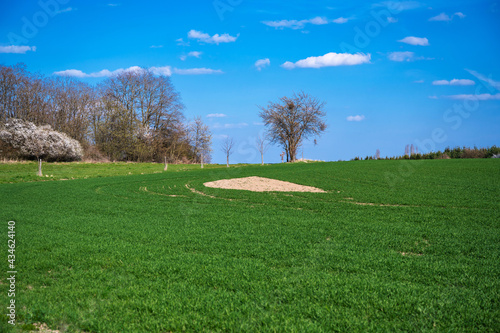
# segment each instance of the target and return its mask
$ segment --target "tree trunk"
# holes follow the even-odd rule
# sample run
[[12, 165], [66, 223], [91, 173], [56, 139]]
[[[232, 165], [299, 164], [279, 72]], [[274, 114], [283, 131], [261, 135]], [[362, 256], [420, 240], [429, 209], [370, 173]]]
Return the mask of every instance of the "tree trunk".
[[201, 168], [203, 169], [204, 168], [203, 159], [203, 154], [201, 154]]
[[167, 158], [165, 155], [164, 160], [164, 171], [167, 171], [168, 167]]
[[229, 155], [227, 155], [227, 168], [229, 168]]
[[38, 176], [42, 177], [43, 176], [42, 171], [42, 160], [40, 157], [38, 160]]
[[263, 154], [261, 151], [261, 156], [262, 164], [260, 165], [264, 165], [264, 159]]
[[290, 143], [289, 146], [290, 162], [294, 162], [296, 161], [297, 149], [297, 145], [294, 143]]

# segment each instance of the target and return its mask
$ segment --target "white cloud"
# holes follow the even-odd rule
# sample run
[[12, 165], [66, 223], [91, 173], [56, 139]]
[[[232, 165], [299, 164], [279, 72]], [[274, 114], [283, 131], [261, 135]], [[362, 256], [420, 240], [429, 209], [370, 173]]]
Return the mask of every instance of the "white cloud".
[[184, 38], [180, 38], [176, 40], [178, 46], [190, 46], [190, 43], [188, 42], [186, 42], [182, 39]]
[[358, 53], [354, 54], [344, 53], [337, 53], [331, 52], [322, 56], [314, 57], [309, 57], [305, 59], [298, 61], [294, 63], [288, 61], [281, 65], [282, 67], [287, 69], [302, 68], [317, 68], [339, 66], [357, 65], [370, 62], [371, 56], [370, 54], [366, 54]]
[[466, 69], [468, 72], [480, 80], [488, 83], [489, 85], [498, 90], [500, 90], [500, 82], [494, 80], [489, 77], [487, 77], [484, 75], [475, 71]]
[[341, 24], [346, 23], [350, 20], [348, 18], [340, 17], [338, 18], [333, 20], [332, 22], [334, 23]]
[[164, 66], [162, 67], [151, 67], [150, 70], [156, 75], [172, 76], [172, 71], [170, 66]]
[[[138, 72], [144, 70], [143, 68], [137, 66], [133, 66], [126, 69], [119, 69], [112, 71], [105, 69], [98, 72], [86, 73], [80, 70], [73, 69], [55, 72], [54, 71], [54, 75], [61, 76], [66, 76], [82, 78], [99, 78], [110, 77], [125, 72]], [[176, 68], [172, 69], [171, 66], [165, 66], [161, 67], [152, 67], [148, 69], [155, 75], [171, 76], [172, 74], [187, 75], [219, 74], [224, 73], [220, 70], [215, 70], [207, 68], [202, 68], [180, 69]]]
[[404, 51], [402, 52], [392, 52], [388, 54], [388, 56], [389, 60], [399, 62], [405, 62], [403, 61], [410, 62], [420, 60], [434, 60], [434, 58], [428, 58], [421, 56], [417, 57], [414, 52]]
[[385, 7], [394, 12], [399, 12], [407, 10], [410, 10], [422, 7], [424, 5], [423, 4], [417, 1], [385, 1], [374, 5], [374, 7]]
[[218, 129], [238, 129], [243, 128], [248, 126], [248, 124], [246, 123], [241, 123], [231, 124], [233, 123], [221, 124], [217, 123], [215, 124], [214, 124], [213, 128]]
[[21, 46], [11, 45], [9, 46], [0, 46], [0, 53], [5, 53], [20, 54], [24, 54], [28, 51], [32, 51], [34, 52], [36, 51], [36, 47], [34, 45], [33, 47], [27, 46]]
[[196, 51], [192, 51], [188, 53], [189, 58], [190, 57], [193, 57], [200, 58], [202, 54], [202, 52]]
[[278, 29], [290, 28], [295, 30], [304, 28], [306, 24], [320, 25], [324, 25], [329, 23], [329, 22], [326, 18], [322, 17], [316, 17], [311, 19], [305, 20], [290, 20], [268, 21], [262, 21], [262, 23], [268, 26]]
[[57, 10], [57, 14], [59, 14], [69, 12], [76, 10], [75, 8], [69, 7], [58, 11]]
[[230, 35], [226, 33], [221, 35], [217, 34], [210, 36], [209, 34], [201, 32], [201, 31], [194, 30], [190, 30], [188, 33], [188, 38], [195, 39], [199, 41], [200, 42], [202, 42], [210, 44], [215, 44], [235, 42], [239, 36], [239, 34], [236, 36], [230, 36]]
[[158, 48], [162, 48], [165, 46], [161, 45], [152, 45], [149, 47], [155, 49]]
[[196, 75], [215, 74], [223, 74], [223, 71], [219, 70], [216, 70], [208, 68], [200, 68], [182, 69], [174, 68], [174, 72], [175, 74], [184, 75]]
[[465, 18], [465, 16], [463, 13], [459, 12], [457, 12], [450, 16], [447, 14], [443, 12], [436, 16], [429, 18], [429, 21], [445, 21], [447, 22], [452, 21], [455, 16], [457, 16], [461, 19]]
[[74, 69], [70, 69], [68, 70], [54, 72], [55, 75], [60, 76], [76, 77], [81, 78], [95, 78], [108, 77], [113, 75], [117, 73], [121, 71], [119, 70], [112, 72], [108, 70], [101, 70], [101, 71], [88, 74], [83, 72], [84, 71]]
[[262, 122], [253, 122], [252, 124], [255, 126], [263, 126], [266, 125]]
[[389, 60], [399, 62], [408, 61], [412, 61], [415, 59], [415, 55], [414, 52], [405, 51], [403, 52], [393, 52], [388, 55]]
[[433, 81], [432, 85], [443, 85], [462, 86], [475, 85], [475, 82], [471, 80], [467, 79], [453, 79], [449, 81], [447, 80], [439, 80]]
[[443, 13], [440, 14], [436, 16], [429, 18], [429, 21], [451, 21], [452, 19], [453, 18], [449, 16], [443, 12]]
[[[83, 78], [100, 78], [113, 76], [125, 72], [138, 72], [144, 70], [144, 69], [138, 66], [133, 66], [126, 69], [119, 69], [112, 71], [105, 69], [98, 72], [90, 73], [84, 73], [83, 71], [74, 69], [66, 70], [62, 71], [54, 72], [54, 75], [61, 76], [65, 76]], [[171, 71], [170, 66], [163, 67], [151, 67], [150, 70], [156, 75], [162, 75], [171, 76]]]
[[490, 94], [481, 94], [477, 95], [469, 94], [454, 95], [444, 96], [446, 98], [456, 100], [477, 100], [481, 101], [492, 100], [500, 100], [500, 93], [498, 93], [494, 95]]
[[255, 63], [255, 67], [256, 67], [258, 71], [262, 71], [260, 70], [268, 66], [270, 66], [270, 59], [268, 58], [264, 59], [261, 59], [256, 61]]
[[80, 70], [72, 69], [68, 69], [70, 70], [59, 71], [52, 73], [55, 75], [60, 76], [75, 77], [82, 78], [86, 77], [90, 77], [90, 75], [85, 73]]
[[225, 114], [219, 113], [215, 113], [213, 114], [209, 114], [205, 117], [210, 118], [222, 118], [228, 116]]
[[349, 121], [352, 122], [352, 121], [357, 122], [363, 121], [365, 118], [365, 116], [363, 115], [358, 115], [354, 116], [349, 116], [346, 118], [348, 122]]
[[419, 37], [407, 36], [409, 37], [402, 38], [404, 39], [397, 41], [400, 42], [412, 45], [423, 46], [428, 46], [429, 44], [429, 42], [427, 38], [423, 38]]
[[315, 25], [324, 25], [329, 23], [327, 19], [323, 17], [316, 17], [309, 20], [309, 23]]
[[192, 51], [190, 52], [186, 55], [184, 55], [180, 56], [180, 59], [184, 61], [185, 60], [189, 57], [191, 57], [200, 58], [202, 54], [202, 52], [196, 51]]
[[304, 20], [303, 21], [291, 20], [283, 20], [279, 21], [262, 21], [262, 23], [268, 26], [273, 27], [277, 29], [289, 28], [296, 29], [300, 29], [304, 28], [304, 24], [298, 22], [303, 22]]

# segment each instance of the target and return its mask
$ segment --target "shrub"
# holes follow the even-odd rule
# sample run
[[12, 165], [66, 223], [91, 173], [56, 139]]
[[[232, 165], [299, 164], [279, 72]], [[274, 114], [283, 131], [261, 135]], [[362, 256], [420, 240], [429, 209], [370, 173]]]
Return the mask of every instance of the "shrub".
[[87, 146], [84, 150], [84, 153], [82, 158], [85, 162], [96, 163], [105, 163], [110, 162], [110, 160], [98, 150], [99, 149], [95, 146], [89, 145], [91, 146]]
[[13, 150], [21, 157], [30, 159], [35, 158], [40, 158], [51, 161], [69, 161], [80, 160], [83, 154], [83, 150], [79, 142], [71, 138], [66, 134], [55, 131], [49, 126], [42, 126], [38, 127], [32, 123], [18, 119], [9, 119], [0, 129], [0, 140], [5, 145], [9, 147]]

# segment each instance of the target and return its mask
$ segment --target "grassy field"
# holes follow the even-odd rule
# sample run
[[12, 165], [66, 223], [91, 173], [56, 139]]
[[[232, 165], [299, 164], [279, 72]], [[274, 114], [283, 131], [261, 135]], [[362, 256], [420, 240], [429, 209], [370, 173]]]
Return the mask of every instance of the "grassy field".
[[[143, 164], [92, 165], [76, 164], [46, 164], [43, 172], [61, 180], [37, 182], [30, 173], [36, 164], [0, 164], [1, 242], [0, 252], [4, 254], [3, 275], [8, 272], [7, 221], [16, 221], [16, 331], [31, 330], [34, 323], [45, 323], [53, 329], [74, 332], [329, 332], [408, 331], [500, 332], [500, 160], [478, 160], [370, 161], [232, 167], [228, 169], [216, 166], [201, 170], [195, 166], [176, 166], [163, 173], [161, 165]], [[329, 193], [263, 193], [205, 188], [203, 182], [245, 176], [261, 176], [322, 188]], [[6, 314], [8, 284], [4, 278], [0, 286], [0, 303]], [[3, 316], [0, 331], [10, 329]]]
[[[31, 182], [38, 181], [63, 180], [68, 180], [131, 175], [163, 173], [164, 165], [159, 163], [128, 163], [124, 162], [108, 163], [82, 163], [78, 162], [64, 163], [43, 163], [43, 177], [37, 176], [38, 166], [37, 162], [31, 161], [32, 162], [12, 163], [0, 163], [0, 184], [5, 183]], [[190, 165], [181, 164], [177, 165], [168, 165], [168, 171], [183, 171], [196, 170], [200, 169], [200, 165]], [[225, 167], [225, 165], [205, 165], [206, 169], [220, 168]]]

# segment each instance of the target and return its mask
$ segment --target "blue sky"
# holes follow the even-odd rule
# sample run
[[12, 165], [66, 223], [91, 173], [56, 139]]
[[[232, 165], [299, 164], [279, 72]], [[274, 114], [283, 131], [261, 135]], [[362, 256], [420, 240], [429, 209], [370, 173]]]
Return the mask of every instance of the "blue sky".
[[[402, 155], [406, 144], [419, 145], [421, 151], [443, 149], [448, 146], [500, 146], [500, 1], [326, 1], [219, 0], [201, 1], [86, 1], [72, 0], [10, 1], [0, 0], [0, 63], [6, 65], [24, 62], [30, 71], [47, 75], [71, 75], [94, 85], [113, 73], [136, 66], [154, 67], [157, 72], [170, 75], [186, 106], [185, 115], [189, 118], [199, 115], [209, 124], [213, 134], [214, 162], [221, 163], [225, 161], [219, 145], [227, 135], [237, 142], [231, 162], [256, 163], [260, 158], [254, 146], [255, 138], [264, 129], [258, 116], [259, 106], [294, 92], [304, 91], [326, 102], [328, 130], [313, 144], [311, 140], [303, 143], [304, 158], [330, 161], [372, 155], [379, 149], [382, 156]], [[279, 162], [281, 149], [272, 145], [266, 154], [266, 162]]]

